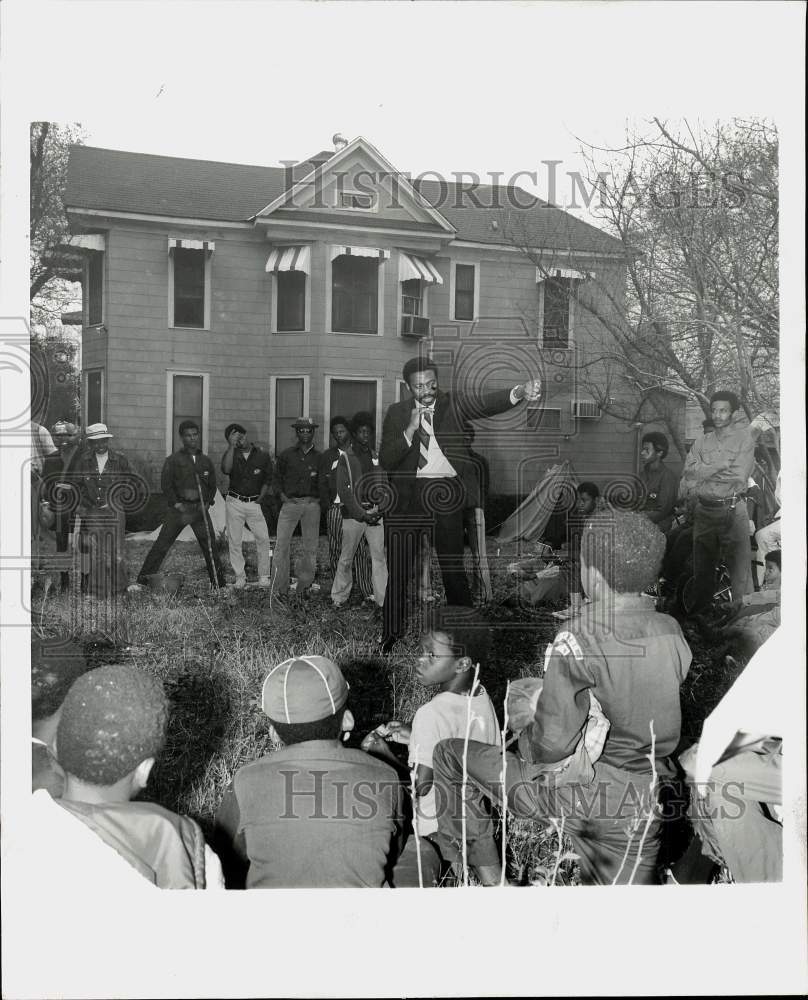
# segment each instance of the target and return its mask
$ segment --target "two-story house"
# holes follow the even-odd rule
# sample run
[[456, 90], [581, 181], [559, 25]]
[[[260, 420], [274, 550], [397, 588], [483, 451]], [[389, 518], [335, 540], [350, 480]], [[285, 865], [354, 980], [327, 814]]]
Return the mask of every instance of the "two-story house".
[[490, 460], [492, 493], [524, 495], [551, 461], [569, 457], [579, 476], [599, 480], [637, 470], [638, 430], [604, 414], [580, 388], [576, 366], [604, 333], [596, 314], [582, 308], [570, 289], [608, 288], [613, 299], [623, 294], [625, 267], [622, 246], [602, 231], [515, 188], [448, 183], [433, 178], [412, 184], [362, 137], [299, 163], [275, 168], [191, 160], [76, 146], [71, 149], [65, 202], [74, 240], [85, 256], [82, 373], [83, 420], [108, 422], [119, 446], [158, 475], [163, 457], [179, 446], [177, 427], [185, 417], [199, 420], [204, 449], [217, 457], [224, 448], [223, 428], [233, 419], [245, 423], [252, 438], [278, 452], [293, 441], [293, 419], [310, 414], [319, 424], [317, 447], [327, 446], [329, 417], [365, 409], [375, 414], [379, 431], [386, 407], [407, 392], [400, 375], [405, 360], [427, 349], [440, 366], [442, 384], [478, 391], [508, 385], [540, 370], [547, 388], [541, 404], [479, 424], [475, 447]]

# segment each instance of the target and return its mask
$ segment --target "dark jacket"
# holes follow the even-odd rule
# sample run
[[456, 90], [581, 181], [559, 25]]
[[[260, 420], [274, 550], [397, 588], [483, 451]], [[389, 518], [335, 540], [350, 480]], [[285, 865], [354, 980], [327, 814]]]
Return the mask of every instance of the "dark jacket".
[[289, 498], [311, 497], [319, 500], [320, 496], [318, 484], [321, 453], [313, 447], [305, 453], [299, 444], [284, 450], [276, 459], [272, 482], [272, 492], [279, 496], [282, 492]]
[[[61, 452], [44, 458], [42, 473], [43, 478], [41, 499], [47, 500], [56, 517], [55, 529], [57, 533], [71, 529], [75, 518], [75, 513], [80, 503], [81, 483], [80, 467], [83, 456], [82, 448], [76, 446], [66, 465]], [[56, 484], [64, 484], [58, 488]]]
[[340, 449], [335, 446], [329, 448], [320, 455], [318, 462], [318, 484], [320, 504], [323, 511], [327, 510], [329, 506], [333, 504], [338, 491], [336, 483], [336, 469], [340, 454]]
[[161, 490], [169, 507], [179, 502], [186, 501], [191, 502], [199, 500], [199, 490], [197, 486], [197, 478], [202, 491], [203, 500], [208, 507], [214, 503], [217, 486], [216, 473], [213, 463], [209, 457], [200, 452], [196, 453], [196, 462], [184, 448], [166, 458], [161, 475]]
[[[475, 399], [460, 393], [437, 393], [432, 428], [438, 445], [468, 490], [474, 490], [477, 482], [477, 470], [464, 439], [463, 428], [467, 421], [493, 416], [511, 408], [510, 389], [504, 389]], [[405, 509], [409, 504], [415, 484], [420, 446], [418, 435], [408, 444], [404, 434], [416, 403], [414, 398], [392, 404], [385, 415], [380, 452], [380, 459], [394, 489], [396, 509]]]
[[350, 450], [340, 457], [335, 470], [336, 489], [343, 507], [343, 517], [359, 521], [366, 521], [366, 506], [378, 506], [381, 499], [383, 487], [386, 482], [386, 475], [378, 465], [373, 465], [370, 454], [366, 451]]
[[117, 512], [137, 509], [135, 492], [140, 479], [132, 472], [127, 458], [123, 453], [109, 449], [106, 464], [102, 473], [98, 472], [96, 456], [93, 451], [84, 451], [77, 466], [77, 472], [80, 482], [80, 505], [83, 510], [109, 508]]

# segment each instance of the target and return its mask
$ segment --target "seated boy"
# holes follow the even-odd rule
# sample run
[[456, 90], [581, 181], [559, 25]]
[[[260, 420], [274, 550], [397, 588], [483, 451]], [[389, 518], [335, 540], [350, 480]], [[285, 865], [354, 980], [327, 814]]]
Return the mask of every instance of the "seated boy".
[[[557, 635], [546, 658], [543, 686], [533, 718], [520, 742], [520, 754], [507, 753], [505, 783], [509, 810], [522, 818], [564, 819], [564, 829], [573, 842], [583, 884], [656, 883], [656, 864], [661, 831], [651, 784], [676, 772], [669, 758], [679, 741], [681, 723], [679, 689], [692, 659], [677, 622], [653, 610], [641, 593], [656, 577], [665, 545], [664, 535], [647, 519], [637, 512], [609, 511], [589, 519], [581, 541], [581, 569], [584, 586], [591, 603]], [[465, 828], [468, 859], [483, 884], [499, 885], [502, 872], [491, 819], [479, 805], [483, 797], [502, 803], [502, 754], [495, 748], [472, 742], [467, 752], [467, 803]], [[441, 741], [433, 754], [434, 780], [440, 802], [438, 841], [444, 857], [456, 863], [461, 857], [463, 829], [461, 803], [464, 769], [462, 740]], [[577, 751], [592, 703], [593, 694], [611, 724], [599, 760], [594, 761], [592, 783], [556, 781], [546, 766], [558, 764]]]
[[103, 666], [82, 675], [72, 686], [65, 699], [56, 734], [57, 757], [66, 775], [60, 806], [87, 827], [157, 888], [222, 888], [221, 867], [215, 855], [206, 845], [200, 828], [194, 820], [173, 813], [154, 803], [130, 800], [145, 787], [153, 765], [164, 747], [170, 705], [159, 681], [142, 670], [128, 665]]
[[263, 683], [262, 706], [271, 723], [270, 732], [281, 748], [238, 769], [216, 814], [217, 842], [228, 865], [228, 886], [240, 887], [246, 867], [246, 889], [271, 888], [380, 887], [390, 884], [393, 866], [403, 844], [405, 821], [403, 791], [394, 769], [361, 750], [343, 746], [355, 724], [347, 703], [349, 686], [338, 666], [324, 656], [294, 656], [272, 668]]
[[734, 633], [744, 633], [759, 645], [763, 644], [779, 626], [781, 621], [780, 592], [781, 570], [781, 553], [778, 549], [767, 553], [765, 557], [765, 571], [762, 590], [745, 595], [742, 599], [740, 607], [730, 623], [730, 631]]
[[47, 639], [33, 637], [31, 645], [32, 760], [32, 790], [45, 789], [56, 799], [63, 793], [65, 777], [63, 770], [56, 759], [54, 752], [55, 735], [64, 700], [71, 685], [80, 676], [88, 670], [88, 665], [82, 649], [77, 643], [62, 637]]
[[[409, 745], [408, 762], [413, 771], [416, 800], [414, 823], [416, 833], [421, 840], [421, 850], [432, 856], [437, 847], [434, 840], [438, 827], [432, 764], [433, 750], [440, 740], [455, 737], [464, 739], [468, 730], [469, 738], [495, 747], [501, 745], [500, 727], [490, 697], [479, 682], [473, 688], [476, 664], [483, 671], [487, 664], [490, 641], [489, 627], [477, 610], [466, 607], [442, 606], [433, 612], [428, 630], [422, 640], [422, 653], [418, 659], [415, 672], [419, 682], [426, 687], [437, 686], [437, 691], [431, 700], [417, 710], [411, 725], [394, 720], [379, 727], [366, 737], [362, 744], [363, 749], [387, 758], [396, 766], [398, 761], [384, 741], [388, 739]], [[418, 885], [415, 837], [409, 839], [407, 846], [395, 873], [395, 886]], [[420, 858], [423, 870], [425, 853]]]

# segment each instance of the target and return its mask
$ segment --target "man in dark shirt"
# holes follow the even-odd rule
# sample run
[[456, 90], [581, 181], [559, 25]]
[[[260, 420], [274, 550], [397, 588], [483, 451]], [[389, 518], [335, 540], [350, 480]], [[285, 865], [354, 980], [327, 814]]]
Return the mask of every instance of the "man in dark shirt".
[[639, 510], [666, 534], [672, 526], [674, 508], [678, 491], [678, 480], [674, 473], [666, 466], [664, 461], [669, 449], [668, 437], [659, 432], [649, 432], [642, 437], [640, 478], [643, 488], [643, 496]]
[[326, 528], [329, 550], [329, 568], [333, 578], [341, 550], [342, 536], [342, 507], [336, 490], [336, 470], [339, 458], [350, 445], [352, 437], [346, 417], [338, 415], [331, 418], [329, 425], [330, 434], [335, 443], [320, 455], [318, 482], [321, 509], [326, 519]]
[[226, 498], [226, 521], [230, 561], [236, 577], [235, 589], [243, 589], [246, 584], [245, 563], [242, 547], [243, 529], [246, 522], [256, 541], [259, 581], [259, 587], [270, 587], [270, 562], [271, 554], [268, 529], [261, 505], [270, 488], [272, 476], [272, 463], [268, 453], [247, 441], [246, 430], [241, 424], [231, 423], [224, 432], [229, 446], [222, 457], [221, 470], [229, 479], [229, 486]]
[[313, 446], [314, 431], [318, 425], [309, 417], [300, 417], [293, 424], [298, 440], [296, 445], [283, 451], [277, 458], [272, 483], [272, 490], [283, 502], [278, 519], [273, 590], [280, 595], [288, 594], [290, 582], [290, 552], [291, 538], [296, 526], [300, 523], [303, 540], [304, 558], [299, 562], [297, 574], [298, 581], [297, 592], [302, 593], [310, 587], [315, 577], [320, 517], [319, 466], [321, 454]]
[[[680, 690], [693, 657], [676, 620], [655, 611], [641, 592], [656, 578], [666, 543], [663, 534], [639, 513], [610, 510], [589, 519], [582, 540], [581, 563], [584, 588], [592, 602], [558, 634], [545, 655], [543, 688], [527, 709], [509, 699], [508, 712], [512, 728], [522, 728], [514, 721], [520, 714], [528, 721], [519, 742], [520, 754], [506, 754], [506, 786], [509, 809], [520, 818], [564, 819], [564, 829], [571, 837], [584, 884], [655, 883], [662, 824], [655, 807], [659, 779], [676, 773], [671, 757], [679, 742], [681, 725]], [[461, 856], [464, 826], [469, 860], [484, 885], [500, 884], [500, 853], [494, 841], [492, 819], [482, 806], [483, 797], [502, 803], [502, 750], [472, 741], [453, 739], [440, 742], [433, 755], [434, 783], [445, 808], [438, 814], [440, 850], [446, 860], [455, 861]], [[592, 762], [592, 779], [565, 783], [563, 773], [552, 770], [578, 751], [594, 695], [610, 724], [600, 757]], [[464, 784], [470, 793], [462, 806]]]
[[167, 553], [185, 526], [190, 525], [202, 551], [213, 588], [225, 586], [225, 578], [216, 547], [214, 533], [208, 510], [215, 500], [217, 486], [215, 469], [209, 457], [201, 452], [199, 445], [199, 427], [194, 420], [184, 420], [178, 428], [184, 446], [165, 460], [161, 477], [161, 489], [168, 507], [160, 532], [145, 560], [138, 576], [138, 584], [145, 584], [150, 576], [158, 572]]

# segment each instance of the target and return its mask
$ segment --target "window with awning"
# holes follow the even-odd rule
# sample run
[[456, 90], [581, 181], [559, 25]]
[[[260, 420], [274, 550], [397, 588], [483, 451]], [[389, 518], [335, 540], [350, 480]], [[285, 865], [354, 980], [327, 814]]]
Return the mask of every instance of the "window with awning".
[[204, 251], [209, 253], [213, 253], [215, 249], [215, 242], [206, 240], [194, 240], [182, 238], [174, 238], [168, 237], [168, 246], [169, 252], [177, 250], [181, 250]]
[[267, 258], [266, 271], [274, 276], [276, 300], [275, 327], [275, 332], [303, 332], [306, 328], [306, 282], [311, 270], [311, 247], [307, 245], [275, 247]]
[[390, 250], [370, 247], [352, 247], [339, 245], [331, 248], [332, 331], [342, 333], [377, 334], [379, 327], [379, 265], [390, 259]]

